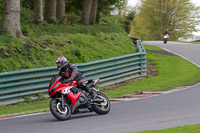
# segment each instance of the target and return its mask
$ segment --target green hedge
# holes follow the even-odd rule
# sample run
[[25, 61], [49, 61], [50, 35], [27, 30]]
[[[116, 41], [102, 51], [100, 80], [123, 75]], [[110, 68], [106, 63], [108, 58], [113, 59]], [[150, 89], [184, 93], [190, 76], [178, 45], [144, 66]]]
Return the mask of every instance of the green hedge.
[[26, 39], [15, 38], [8, 34], [3, 31], [0, 32], [0, 72], [3, 72], [16, 70], [34, 68], [51, 66], [55, 66], [55, 61], [57, 57], [63, 55], [67, 57], [70, 62], [77, 63], [81, 63], [86, 62], [113, 57], [119, 56], [136, 52], [136, 47], [128, 36], [122, 28], [118, 25], [102, 26], [103, 25], [87, 26], [76, 25], [72, 26], [60, 25], [55, 25], [43, 23], [39, 25], [22, 25], [22, 30], [25, 36], [26, 34]]

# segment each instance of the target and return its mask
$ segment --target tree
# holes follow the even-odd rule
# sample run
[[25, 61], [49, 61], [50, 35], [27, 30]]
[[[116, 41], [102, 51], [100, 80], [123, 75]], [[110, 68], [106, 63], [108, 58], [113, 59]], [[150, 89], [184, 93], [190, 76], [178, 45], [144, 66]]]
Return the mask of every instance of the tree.
[[34, 13], [35, 11], [34, 21], [35, 23], [39, 23], [43, 21], [43, 1], [41, 0], [34, 0]]
[[134, 21], [133, 30], [134, 34], [139, 38], [147, 40], [158, 40], [162, 39], [162, 35], [165, 29], [169, 29], [169, 30], [171, 34], [171, 38], [172, 40], [176, 40], [180, 37], [184, 37], [189, 36], [194, 30], [195, 32], [195, 26], [198, 24], [199, 20], [197, 19], [199, 15], [199, 8], [194, 6], [190, 1], [191, 0], [143, 0], [141, 5], [139, 14], [137, 16]]
[[118, 9], [118, 15], [124, 15], [125, 16], [128, 11], [127, 10], [128, 1], [126, 0], [122, 0], [124, 1], [121, 1], [116, 5]]
[[90, 24], [94, 24], [96, 19], [97, 12], [98, 0], [92, 0], [92, 2], [90, 14], [90, 20], [89, 18]]
[[89, 25], [90, 15], [91, 8], [92, 0], [85, 0], [84, 3], [83, 7], [82, 20], [82, 24], [85, 25]]
[[3, 7], [2, 22], [2, 26], [1, 24], [2, 29], [4, 29], [11, 33], [13, 36], [17, 37], [24, 38], [24, 37], [21, 31], [20, 16], [20, 0], [4, 0], [3, 3]]
[[[88, 25], [88, 17], [90, 17], [89, 20], [91, 20], [90, 23], [92, 25], [95, 20], [100, 20], [100, 16], [105, 15], [110, 15], [110, 12], [114, 9], [118, 8], [119, 3], [121, 4], [123, 0], [67, 0], [66, 9], [67, 17], [69, 21], [72, 20], [70, 21], [76, 20], [74, 21], [78, 22], [80, 21], [79, 17], [82, 12], [81, 21], [81, 23], [85, 25]], [[92, 7], [94, 7], [97, 6], [97, 9]], [[89, 6], [91, 3], [91, 7]], [[88, 13], [89, 11], [90, 13], [90, 14]], [[89, 9], [90, 7], [90, 11]], [[95, 5], [96, 4], [98, 5]], [[93, 13], [95, 14], [92, 14]], [[95, 17], [96, 15], [96, 18]]]
[[46, 0], [45, 11], [45, 16], [44, 17], [45, 21], [49, 22], [50, 24], [52, 21], [52, 17], [56, 17], [56, 12], [57, 0]]
[[98, 3], [98, 11], [102, 13], [100, 14], [110, 15], [111, 11], [116, 10], [118, 10], [122, 8], [126, 2], [126, 0], [99, 0]]
[[65, 15], [65, 10], [66, 0], [57, 0], [57, 6], [56, 11], [57, 9], [56, 14], [56, 16], [58, 20], [64, 19], [63, 18]]
[[125, 19], [124, 25], [125, 31], [129, 34], [131, 30], [131, 23], [134, 19], [136, 15], [136, 11], [137, 13], [136, 9], [131, 9], [133, 10], [129, 11], [127, 16], [125, 16], [126, 20]]

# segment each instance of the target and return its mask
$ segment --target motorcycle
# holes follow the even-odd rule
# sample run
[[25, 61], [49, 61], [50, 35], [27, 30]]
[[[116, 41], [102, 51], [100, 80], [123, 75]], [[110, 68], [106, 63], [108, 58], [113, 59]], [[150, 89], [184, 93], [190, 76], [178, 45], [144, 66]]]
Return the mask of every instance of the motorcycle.
[[96, 91], [97, 95], [95, 99], [91, 99], [93, 97], [84, 90], [77, 88], [77, 81], [73, 81], [69, 83], [66, 83], [64, 79], [60, 77], [55, 77], [57, 78], [52, 78], [50, 83], [49, 86], [48, 92], [50, 97], [51, 98], [49, 107], [51, 112], [53, 116], [59, 120], [66, 120], [70, 118], [72, 114], [88, 112], [96, 112], [96, 113], [101, 115], [106, 114], [110, 111], [111, 107], [110, 101], [109, 101], [108, 97], [101, 92], [96, 89], [95, 90], [95, 85], [98, 83], [99, 79], [89, 80], [88, 79], [87, 86], [88, 84], [91, 88], [92, 86], [93, 91]]
[[167, 44], [168, 38], [169, 40], [169, 36], [170, 35], [166, 34], [163, 36], [164, 44]]

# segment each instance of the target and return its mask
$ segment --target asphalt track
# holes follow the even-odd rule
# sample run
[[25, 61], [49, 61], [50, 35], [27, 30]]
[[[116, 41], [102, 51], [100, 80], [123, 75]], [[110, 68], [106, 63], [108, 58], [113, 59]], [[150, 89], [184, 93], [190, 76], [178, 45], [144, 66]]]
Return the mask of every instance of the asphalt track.
[[166, 43], [168, 44], [163, 44], [163, 41], [145, 41], [142, 43], [146, 44], [160, 47], [171, 52], [183, 57], [187, 59], [197, 65], [200, 66], [200, 44], [183, 43], [171, 42]]
[[[77, 115], [73, 115], [70, 120], [66, 121], [57, 121], [48, 111], [47, 113], [15, 118], [0, 120], [0, 133], [61, 133], [65, 132], [82, 133], [115, 133], [134, 132], [146, 130], [159, 129], [168, 128], [178, 126], [195, 124], [200, 123], [200, 103], [199, 105], [200, 97], [200, 83], [184, 90], [152, 97], [147, 98], [116, 103], [112, 103], [110, 113], [106, 115], [98, 115], [94, 113], [89, 113]], [[156, 45], [164, 48], [182, 56], [190, 60], [196, 64], [200, 66], [200, 58], [195, 58], [200, 56], [200, 45], [194, 44], [195, 45], [182, 44], [171, 42], [164, 46], [162, 42], [144, 42], [145, 44]]]

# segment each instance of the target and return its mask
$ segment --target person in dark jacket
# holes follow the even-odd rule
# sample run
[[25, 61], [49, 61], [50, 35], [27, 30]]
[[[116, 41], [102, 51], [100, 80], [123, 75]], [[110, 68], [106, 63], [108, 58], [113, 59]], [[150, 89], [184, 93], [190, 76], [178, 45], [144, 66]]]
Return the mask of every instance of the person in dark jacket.
[[67, 58], [63, 57], [65, 56], [62, 56], [58, 57], [56, 61], [57, 67], [60, 71], [59, 70], [59, 75], [63, 78], [64, 78], [66, 83], [68, 83], [75, 80], [76, 81], [78, 81], [77, 87], [82, 89], [90, 93], [91, 94], [93, 99], [95, 99], [96, 95], [97, 95], [95, 91], [91, 90], [93, 89], [87, 85], [87, 81], [88, 82], [86, 78], [84, 77], [82, 73], [80, 73], [76, 65], [71, 63], [68, 63]]
[[170, 34], [168, 30], [169, 29], [166, 29], [163, 34], [163, 35], [167, 35], [167, 33], [170, 37]]

